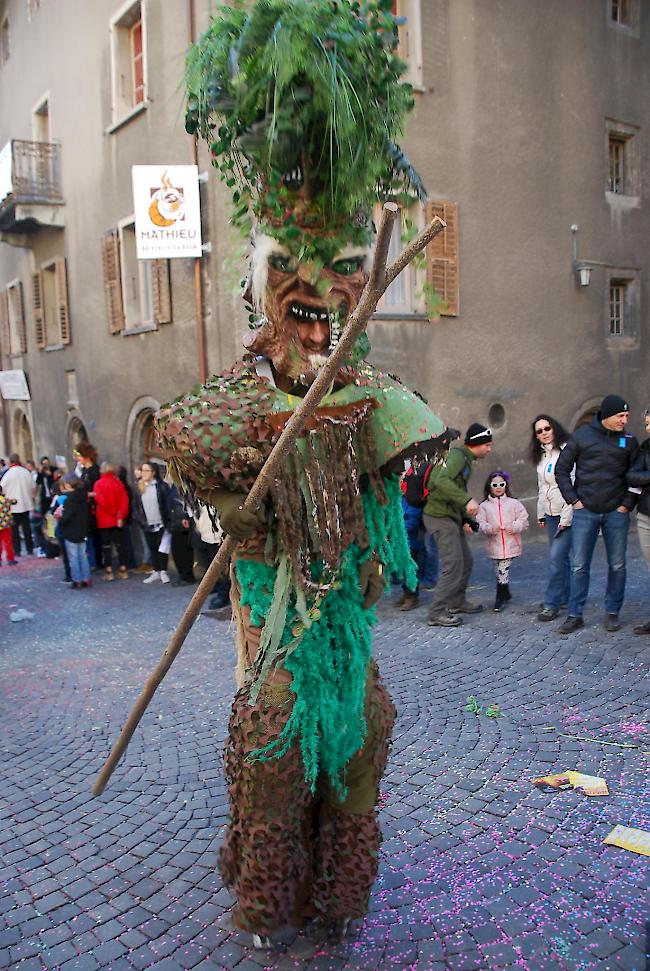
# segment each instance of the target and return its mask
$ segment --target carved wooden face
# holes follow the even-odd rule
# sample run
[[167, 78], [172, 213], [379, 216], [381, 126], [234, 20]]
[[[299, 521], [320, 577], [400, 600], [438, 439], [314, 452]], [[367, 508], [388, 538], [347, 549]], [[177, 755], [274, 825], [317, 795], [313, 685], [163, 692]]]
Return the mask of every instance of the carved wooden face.
[[251, 292], [254, 304], [263, 312], [266, 319], [246, 343], [249, 349], [270, 359], [278, 372], [304, 384], [310, 384], [327, 359], [350, 315], [355, 308], [368, 278], [366, 267], [367, 251], [358, 247], [345, 249], [325, 267], [300, 261], [269, 236], [258, 238], [252, 262]]

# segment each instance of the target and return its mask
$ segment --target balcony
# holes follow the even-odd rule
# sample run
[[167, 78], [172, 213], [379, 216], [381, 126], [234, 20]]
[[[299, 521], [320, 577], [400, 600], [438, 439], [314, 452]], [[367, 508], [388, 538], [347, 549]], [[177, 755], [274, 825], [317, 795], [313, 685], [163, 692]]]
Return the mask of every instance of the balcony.
[[26, 237], [41, 227], [64, 228], [64, 204], [60, 181], [60, 145], [52, 143], [12, 140], [0, 152], [0, 239], [19, 245], [27, 245], [18, 236]]

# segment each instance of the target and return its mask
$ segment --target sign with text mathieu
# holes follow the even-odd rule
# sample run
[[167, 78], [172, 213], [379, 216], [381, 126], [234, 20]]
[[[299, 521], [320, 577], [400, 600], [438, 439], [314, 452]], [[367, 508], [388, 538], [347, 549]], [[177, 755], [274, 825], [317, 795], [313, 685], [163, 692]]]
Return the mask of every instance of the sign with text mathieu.
[[159, 259], [200, 257], [202, 253], [198, 168], [194, 165], [135, 165], [132, 169], [137, 259]]

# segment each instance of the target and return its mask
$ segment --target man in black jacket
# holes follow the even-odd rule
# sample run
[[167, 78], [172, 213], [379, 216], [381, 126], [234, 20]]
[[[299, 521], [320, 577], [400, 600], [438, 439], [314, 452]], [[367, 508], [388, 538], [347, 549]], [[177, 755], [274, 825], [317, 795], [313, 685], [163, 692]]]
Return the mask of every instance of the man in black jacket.
[[[623, 602], [626, 576], [625, 560], [630, 511], [634, 508], [637, 496], [627, 486], [626, 475], [638, 451], [638, 440], [625, 432], [629, 414], [629, 404], [619, 395], [608, 395], [603, 400], [600, 411], [590, 424], [578, 428], [561, 451], [555, 470], [557, 483], [565, 500], [573, 505], [570, 588], [567, 618], [559, 633], [570, 633], [584, 626], [582, 614], [588, 593], [591, 561], [598, 535], [602, 529], [606, 549], [609, 572], [605, 600], [606, 614], [604, 627], [609, 631], [621, 629], [618, 615]], [[575, 479], [570, 475], [575, 468]]]

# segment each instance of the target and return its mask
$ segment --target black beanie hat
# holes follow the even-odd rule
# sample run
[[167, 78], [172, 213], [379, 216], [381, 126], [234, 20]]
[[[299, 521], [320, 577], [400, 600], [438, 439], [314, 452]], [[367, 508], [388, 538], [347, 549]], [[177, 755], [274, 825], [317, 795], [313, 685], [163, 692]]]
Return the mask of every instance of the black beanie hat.
[[599, 413], [600, 420], [606, 419], [623, 412], [630, 412], [629, 404], [619, 395], [612, 394], [607, 396], [603, 399]]
[[473, 422], [468, 428], [465, 435], [464, 443], [469, 446], [486, 444], [492, 442], [492, 434], [491, 430], [478, 422]]

